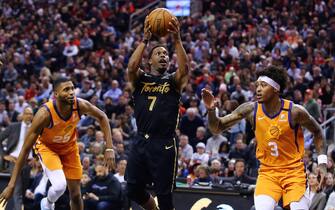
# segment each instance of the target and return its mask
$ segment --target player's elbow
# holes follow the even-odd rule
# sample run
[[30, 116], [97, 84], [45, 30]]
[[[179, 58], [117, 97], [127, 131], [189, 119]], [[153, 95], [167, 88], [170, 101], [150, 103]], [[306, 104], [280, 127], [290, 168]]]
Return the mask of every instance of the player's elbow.
[[216, 126], [209, 125], [209, 129], [210, 131], [213, 135], [217, 135], [221, 133], [220, 129]]
[[185, 62], [185, 65], [179, 68], [181, 68], [182, 75], [183, 77], [187, 77], [189, 73], [189, 66], [188, 62]]
[[100, 123], [104, 121], [107, 121], [108, 123], [108, 117], [104, 112], [100, 110], [97, 115], [96, 117]]
[[127, 68], [127, 71], [130, 72], [135, 72], [138, 68], [138, 67], [137, 63], [133, 61], [129, 61]]

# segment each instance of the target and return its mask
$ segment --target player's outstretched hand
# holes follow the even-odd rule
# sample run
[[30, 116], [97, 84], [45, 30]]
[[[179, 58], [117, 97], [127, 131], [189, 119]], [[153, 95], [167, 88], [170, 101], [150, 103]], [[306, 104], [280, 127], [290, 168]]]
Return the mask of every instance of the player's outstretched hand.
[[171, 21], [169, 23], [169, 28], [167, 29], [169, 33], [171, 33], [175, 39], [180, 39], [180, 25], [178, 19], [176, 17], [172, 17]]
[[325, 177], [327, 173], [327, 165], [325, 164], [319, 164], [318, 167], [318, 174], [319, 182], [318, 191], [321, 191], [325, 185]]
[[4, 208], [7, 204], [8, 200], [12, 197], [14, 189], [14, 187], [8, 186], [7, 186], [0, 195], [0, 205], [1, 203]]
[[149, 23], [149, 19], [147, 15], [145, 21], [144, 26], [144, 40], [149, 41], [151, 39], [152, 35], [151, 30], [150, 31], [151, 27]]
[[202, 97], [205, 105], [207, 109], [214, 109], [215, 107], [215, 102], [214, 97], [210, 91], [206, 89], [202, 89]]
[[109, 171], [111, 171], [115, 169], [115, 153], [113, 149], [107, 149], [106, 151], [105, 149], [104, 158], [104, 164], [106, 168], [108, 168]]

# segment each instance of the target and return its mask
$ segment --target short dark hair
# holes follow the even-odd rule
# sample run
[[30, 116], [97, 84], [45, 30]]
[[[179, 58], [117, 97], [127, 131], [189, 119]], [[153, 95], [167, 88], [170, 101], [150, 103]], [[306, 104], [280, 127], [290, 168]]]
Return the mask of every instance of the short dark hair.
[[56, 90], [60, 84], [64, 83], [65, 82], [71, 81], [71, 79], [67, 77], [61, 76], [58, 77], [53, 80], [53, 90]]
[[153, 46], [149, 52], [149, 59], [150, 59], [152, 55], [154, 50], [157, 48], [162, 47], [166, 49], [168, 51], [167, 47], [165, 45], [159, 44], [154, 46]]
[[246, 164], [244, 159], [239, 159], [241, 158], [237, 159], [236, 158], [235, 165], [239, 162], [242, 162], [244, 165], [245, 167]]
[[264, 76], [266, 76], [270, 78], [276, 82], [280, 85], [280, 93], [283, 93], [283, 91], [286, 87], [287, 77], [287, 72], [281, 67], [272, 65], [262, 70], [257, 72], [257, 77]]

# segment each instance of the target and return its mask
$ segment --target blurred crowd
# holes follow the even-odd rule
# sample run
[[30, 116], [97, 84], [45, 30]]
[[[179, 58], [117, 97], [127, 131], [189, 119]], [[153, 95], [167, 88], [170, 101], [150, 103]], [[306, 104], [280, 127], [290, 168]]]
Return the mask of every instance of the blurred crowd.
[[[320, 124], [333, 116], [335, 111], [324, 111], [335, 107], [335, 0], [225, 0], [203, 0], [202, 13], [187, 17], [180, 18], [182, 40], [190, 61], [190, 77], [189, 82], [181, 97], [179, 126], [176, 132], [179, 140], [178, 177], [187, 179], [188, 185], [221, 184], [230, 183], [234, 186], [243, 184], [255, 184], [259, 164], [255, 157], [255, 141], [251, 126], [244, 120], [220, 135], [212, 135], [207, 128], [206, 110], [200, 96], [201, 89], [206, 88], [212, 91], [218, 102], [220, 117], [228, 114], [243, 102], [254, 100], [256, 76], [255, 72], [271, 64], [283, 66], [287, 71], [289, 78], [283, 96], [305, 107]], [[137, 130], [133, 110], [130, 87], [127, 81], [126, 74], [127, 63], [133, 51], [142, 39], [142, 25], [129, 31], [128, 26], [130, 15], [152, 1], [108, 0], [80, 1], [52, 0], [0, 0], [0, 59], [3, 64], [0, 73], [0, 130], [4, 130], [12, 123], [20, 121], [25, 107], [30, 106], [35, 113], [40, 105], [52, 98], [52, 78], [58, 75], [63, 75], [71, 78], [76, 88], [76, 95], [91, 102], [105, 112], [109, 117], [116, 154], [117, 168], [110, 176], [102, 165], [104, 146], [104, 136], [94, 118], [83, 116], [78, 127], [80, 153], [84, 171], [82, 183], [87, 206], [96, 206], [96, 196], [107, 202], [101, 205], [101, 209], [109, 208], [110, 203], [123, 199], [124, 174], [129, 148]], [[306, 131], [305, 136], [306, 154], [304, 160], [308, 173], [317, 174], [316, 155], [311, 136]], [[334, 191], [334, 167], [335, 151], [330, 143], [327, 182], [327, 186], [324, 190], [327, 197]], [[170, 53], [170, 73], [178, 68], [172, 40], [168, 37], [154, 39], [166, 45]], [[43, 175], [36, 176], [38, 162], [34, 162], [32, 176], [44, 181]], [[327, 133], [328, 142], [334, 143], [334, 130], [329, 129]], [[102, 192], [92, 184], [107, 185], [110, 191]], [[1, 140], [2, 156], [6, 155], [6, 141]], [[143, 63], [146, 63], [148, 52], [144, 53]], [[31, 198], [31, 194], [26, 192], [26, 196]]]

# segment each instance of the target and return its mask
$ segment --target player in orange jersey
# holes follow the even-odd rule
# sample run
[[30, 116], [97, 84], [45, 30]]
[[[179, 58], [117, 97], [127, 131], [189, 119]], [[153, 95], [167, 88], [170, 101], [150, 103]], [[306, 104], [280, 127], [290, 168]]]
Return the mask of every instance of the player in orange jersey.
[[41, 210], [54, 210], [54, 204], [57, 200], [65, 191], [67, 185], [70, 193], [71, 210], [83, 210], [83, 206], [80, 189], [80, 181], [82, 174], [82, 170], [77, 143], [77, 135], [76, 128], [82, 114], [86, 114], [96, 118], [98, 120], [106, 138], [106, 144], [105, 157], [106, 165], [110, 168], [114, 166], [114, 152], [112, 148], [112, 140], [110, 127], [108, 118], [102, 111], [85, 100], [76, 98], [75, 96], [73, 83], [68, 78], [60, 77], [53, 82], [54, 93], [55, 99], [46, 103], [39, 109], [34, 118], [31, 126], [26, 136], [24, 145], [18, 158], [8, 185], [0, 195], [0, 202], [5, 201], [4, 205], [12, 195], [17, 178], [30, 151], [34, 145], [43, 167], [44, 171], [51, 183], [51, 186], [48, 191], [47, 197], [43, 198], [41, 202]]
[[255, 206], [256, 210], [273, 210], [276, 204], [282, 197], [284, 206], [290, 206], [291, 210], [308, 210], [309, 200], [306, 193], [306, 177], [302, 160], [304, 153], [304, 142], [301, 127], [307, 128], [314, 136], [314, 142], [319, 153], [318, 160], [320, 171], [321, 182], [323, 181], [326, 171], [327, 156], [324, 155], [326, 151], [321, 129], [319, 125], [303, 107], [292, 102], [281, 98], [280, 95], [285, 88], [286, 80], [286, 74], [284, 70], [278, 67], [271, 66], [258, 73], [258, 78], [256, 85], [257, 102], [247, 102], [242, 104], [230, 114], [221, 118], [216, 116], [214, 97], [209, 91], [204, 89], [202, 92], [203, 99], [208, 111], [209, 127], [212, 133], [219, 133], [227, 129], [244, 118], [250, 122], [254, 130], [257, 142], [257, 146], [256, 155], [261, 163], [255, 191]]

